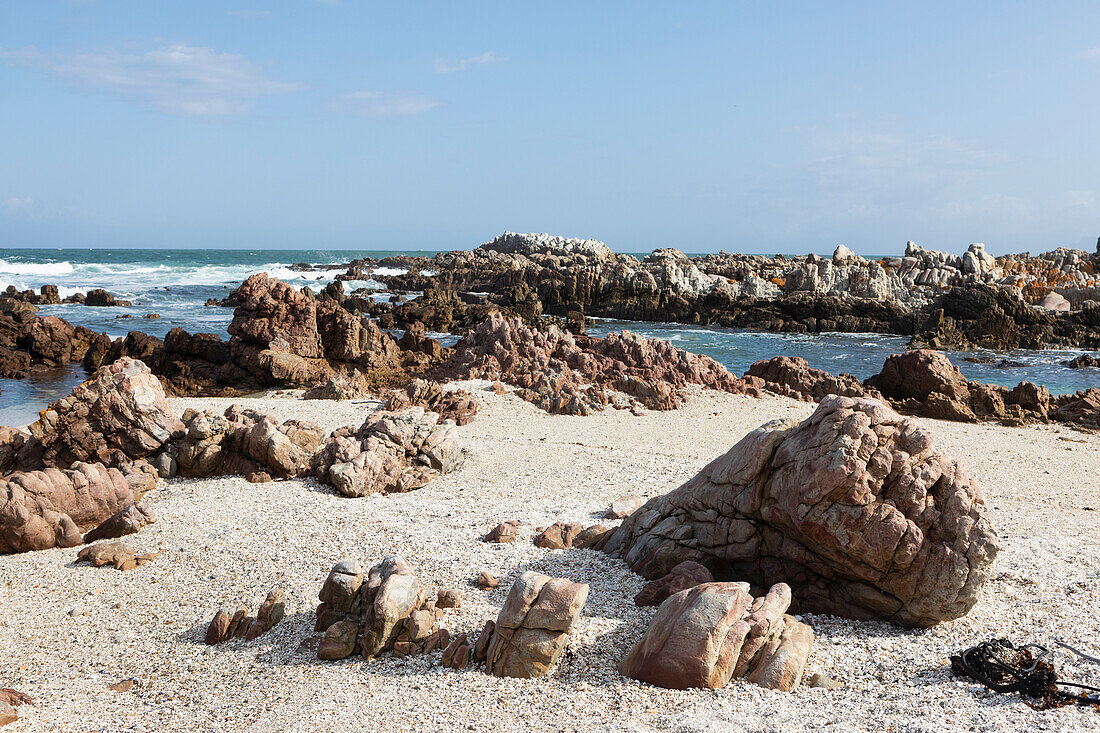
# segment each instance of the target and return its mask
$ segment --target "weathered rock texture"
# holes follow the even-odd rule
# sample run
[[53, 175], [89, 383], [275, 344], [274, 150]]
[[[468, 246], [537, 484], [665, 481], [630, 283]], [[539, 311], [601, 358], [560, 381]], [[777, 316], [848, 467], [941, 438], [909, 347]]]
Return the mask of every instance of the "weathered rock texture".
[[77, 562], [87, 562], [96, 567], [112, 565], [119, 570], [130, 570], [150, 562], [160, 555], [160, 552], [139, 554], [133, 546], [122, 542], [103, 542], [83, 548], [77, 555]]
[[495, 312], [456, 345], [453, 356], [436, 371], [437, 376], [447, 379], [498, 379], [521, 388], [518, 396], [552, 413], [586, 415], [612, 401], [607, 389], [625, 393], [648, 408], [662, 410], [675, 409], [683, 401], [683, 386], [695, 384], [735, 393], [758, 392], [732, 375], [720, 364], [709, 357], [688, 353], [662, 340], [647, 338], [625, 332], [601, 338], [577, 336], [551, 325], [542, 330], [527, 325], [518, 318], [509, 319]]
[[553, 578], [531, 571], [526, 571], [517, 578], [493, 627], [485, 655], [487, 672], [496, 676], [528, 678], [544, 676], [562, 654], [568, 641], [568, 636], [586, 601], [589, 587], [563, 578]]
[[312, 422], [289, 420], [278, 425], [271, 417], [234, 404], [222, 416], [212, 411], [198, 412], [189, 408], [182, 416], [187, 432], [175, 445], [178, 471], [182, 476], [201, 477], [217, 475], [249, 475], [264, 471], [283, 478], [309, 474], [311, 457], [321, 446], [325, 438], [324, 430]]
[[752, 432], [677, 490], [652, 500], [626, 519], [606, 543], [605, 551], [622, 557], [635, 571], [652, 580], [665, 575], [684, 559], [702, 563], [719, 579], [741, 578], [761, 587], [786, 581], [792, 588], [798, 609], [861, 618], [881, 617], [906, 626], [927, 626], [962, 616], [974, 605], [1000, 545], [984, 513], [981, 489], [958, 462], [934, 451], [929, 431], [873, 400], [833, 396], [824, 398], [813, 415], [800, 423], [772, 422]]
[[267, 632], [283, 619], [285, 612], [286, 592], [280, 586], [271, 589], [254, 616], [248, 615], [248, 608], [242, 605], [236, 609], [227, 606], [219, 609], [208, 626], [205, 636], [205, 643], [209, 645], [217, 644], [236, 638], [241, 638], [250, 641]]
[[315, 630], [324, 633], [317, 650], [319, 659], [343, 659], [357, 652], [368, 659], [390, 650], [400, 655], [426, 652], [447, 646], [449, 635], [438, 627], [438, 612], [428, 596], [425, 586], [419, 581], [411, 567], [399, 556], [388, 556], [365, 575], [356, 561], [343, 560], [333, 568], [320, 591]]
[[127, 358], [123, 358], [98, 370], [92, 378], [75, 388], [70, 395], [51, 404], [29, 428], [31, 436], [19, 452], [18, 466], [25, 469], [46, 466], [67, 467], [78, 461], [102, 463], [118, 467], [137, 459], [144, 459], [165, 448], [172, 438], [182, 434], [184, 424], [170, 411], [162, 385], [143, 362]]
[[791, 602], [791, 589], [784, 583], [773, 585], [766, 595], [754, 599], [747, 583], [705, 583], [676, 593], [663, 602], [647, 630], [620, 665], [623, 675], [670, 689], [704, 688], [717, 689], [725, 686], [735, 677], [744, 678], [768, 688], [789, 691], [800, 683], [812, 645], [813, 633], [810, 627], [785, 614]]
[[142, 528], [157, 521], [156, 513], [151, 506], [139, 501], [124, 507], [115, 514], [105, 520], [84, 535], [83, 542], [87, 544], [101, 540], [112, 539], [136, 533]]
[[384, 407], [387, 411], [399, 411], [414, 405], [438, 414], [440, 423], [449, 420], [460, 426], [468, 424], [476, 416], [478, 408], [477, 402], [469, 392], [460, 389], [452, 390], [444, 390], [440, 382], [421, 379], [411, 381], [404, 389], [393, 390]]
[[464, 445], [454, 424], [450, 422], [440, 423], [438, 415], [418, 406], [412, 406], [397, 412], [380, 411], [373, 414], [355, 431], [349, 426], [334, 432], [311, 460], [312, 471], [319, 480], [333, 486], [343, 495], [355, 497], [378, 493], [404, 492], [421, 487], [437, 475], [448, 473], [458, 467], [465, 458]]
[[81, 529], [94, 527], [137, 500], [154, 482], [150, 474], [129, 466], [127, 475], [115, 468], [102, 465], [77, 462], [65, 470], [54, 468], [25, 472], [15, 472], [0, 479], [0, 554], [63, 547], [82, 545]]

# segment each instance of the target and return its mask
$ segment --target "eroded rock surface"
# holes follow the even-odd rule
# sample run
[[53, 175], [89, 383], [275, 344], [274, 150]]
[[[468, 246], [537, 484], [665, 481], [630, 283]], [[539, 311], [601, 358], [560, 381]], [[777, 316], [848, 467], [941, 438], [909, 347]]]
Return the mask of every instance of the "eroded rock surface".
[[325, 431], [314, 423], [296, 420], [287, 420], [280, 424], [261, 413], [234, 404], [221, 415], [213, 411], [200, 412], [190, 409], [184, 412], [185, 435], [175, 444], [178, 471], [182, 476], [201, 477], [220, 475], [249, 475], [266, 472], [283, 478], [309, 474], [311, 457], [321, 446], [325, 438]]
[[786, 691], [798, 687], [812, 646], [813, 632], [809, 627], [785, 613], [791, 602], [791, 589], [783, 583], [773, 585], [766, 595], [754, 599], [747, 583], [711, 582], [675, 593], [663, 602], [647, 630], [620, 665], [623, 675], [670, 689], [704, 688], [717, 689], [724, 687], [735, 677], [744, 678], [768, 688]]
[[822, 401], [813, 415], [800, 423], [773, 421], [752, 432], [680, 488], [652, 500], [626, 519], [605, 545], [605, 551], [622, 557], [635, 571], [650, 579], [660, 578], [686, 559], [705, 565], [718, 579], [742, 578], [762, 587], [786, 581], [792, 588], [798, 609], [861, 618], [884, 618], [906, 626], [928, 626], [964, 615], [975, 603], [1000, 544], [985, 515], [981, 489], [956, 460], [935, 452], [931, 433], [874, 400], [831, 396]]

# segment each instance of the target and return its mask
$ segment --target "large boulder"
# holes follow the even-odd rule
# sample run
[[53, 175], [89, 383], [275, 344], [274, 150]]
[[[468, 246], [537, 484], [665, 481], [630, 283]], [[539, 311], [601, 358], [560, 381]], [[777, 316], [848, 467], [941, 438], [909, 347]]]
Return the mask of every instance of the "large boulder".
[[164, 449], [169, 442], [183, 433], [183, 424], [170, 410], [162, 385], [143, 362], [125, 357], [99, 369], [92, 378], [75, 388], [69, 396], [55, 402], [40, 414], [39, 420], [29, 426], [31, 437], [20, 450], [18, 466], [25, 469], [52, 466], [65, 468], [78, 461], [102, 463], [118, 467], [133, 460], [146, 458]]
[[958, 461], [934, 451], [931, 433], [874, 400], [829, 396], [804, 422], [776, 421], [755, 429], [679, 489], [650, 501], [624, 521], [603, 549], [624, 559], [632, 569], [650, 579], [660, 578], [686, 559], [704, 564], [719, 580], [743, 579], [762, 587], [785, 581], [791, 586], [798, 609], [859, 618], [884, 618], [905, 626], [928, 626], [965, 615], [976, 602], [1000, 544], [985, 515], [981, 489]]
[[568, 641], [568, 636], [586, 601], [589, 588], [587, 584], [576, 583], [564, 578], [554, 578], [532, 571], [526, 571], [517, 578], [494, 625], [486, 653], [486, 670], [499, 677], [531, 678], [544, 676], [562, 654]]
[[926, 349], [916, 349], [892, 355], [887, 358], [880, 373], [867, 380], [867, 385], [876, 388], [886, 397], [893, 400], [904, 400], [911, 399], [923, 402], [936, 392], [950, 399], [966, 402], [969, 393], [967, 379], [943, 352]]
[[439, 382], [416, 378], [403, 389], [393, 390], [384, 406], [387, 411], [397, 411], [415, 405], [420, 406], [439, 415], [439, 421], [452, 420], [456, 425], [463, 426], [472, 421], [477, 414], [478, 404], [470, 393], [462, 389], [445, 390]]
[[678, 592], [663, 602], [647, 630], [619, 665], [623, 675], [670, 689], [704, 688], [718, 689], [727, 685], [734, 677], [743, 678], [772, 689], [791, 690], [800, 683], [813, 641], [812, 629], [786, 614], [791, 601], [791, 590], [786, 584], [776, 584], [763, 596], [754, 599], [747, 583], [711, 582]]
[[77, 462], [70, 469], [62, 470], [55, 468], [25, 472], [16, 472], [0, 479], [0, 554], [46, 549], [54, 547], [72, 547], [82, 544], [81, 530], [95, 527], [127, 505], [133, 504], [154, 483], [149, 474], [129, 466], [126, 474], [115, 468], [102, 465]]

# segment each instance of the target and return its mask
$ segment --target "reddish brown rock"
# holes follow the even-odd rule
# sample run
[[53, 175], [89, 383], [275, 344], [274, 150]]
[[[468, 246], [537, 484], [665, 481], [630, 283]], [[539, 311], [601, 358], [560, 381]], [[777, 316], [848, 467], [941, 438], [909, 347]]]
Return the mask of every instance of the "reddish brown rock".
[[795, 688], [801, 680], [813, 640], [812, 630], [785, 613], [790, 603], [790, 589], [784, 583], [773, 586], [765, 597], [752, 598], [746, 583], [705, 583], [674, 594], [664, 601], [646, 631], [620, 665], [620, 670], [628, 677], [670, 689], [704, 688], [717, 689], [726, 686], [733, 677], [743, 677], [768, 688], [787, 691]]
[[77, 562], [87, 562], [96, 567], [112, 565], [119, 570], [130, 570], [150, 562], [159, 556], [161, 552], [139, 554], [131, 545], [121, 542], [110, 542], [91, 545], [81, 550], [77, 556]]
[[918, 349], [888, 356], [881, 372], [867, 380], [868, 385], [876, 388], [886, 397], [893, 400], [914, 399], [923, 403], [934, 392], [957, 401], [967, 401], [969, 394], [967, 380], [942, 352], [925, 349]]
[[526, 571], [516, 580], [494, 625], [486, 654], [486, 668], [489, 673], [501, 677], [516, 677], [527, 678], [544, 676], [563, 652], [571, 629], [582, 610], [588, 594], [588, 585], [575, 583], [563, 578], [553, 578], [531, 571]]
[[538, 534], [533, 540], [533, 544], [537, 547], [548, 549], [564, 549], [573, 547], [573, 540], [585, 529], [582, 525], [575, 523], [567, 523], [557, 522]]
[[136, 533], [143, 527], [157, 521], [156, 514], [152, 507], [142, 502], [137, 502], [126, 506], [85, 534], [82, 541], [87, 544], [101, 540], [116, 538]]
[[617, 498], [612, 503], [608, 511], [604, 515], [604, 519], [622, 519], [631, 514], [645, 502], [640, 496], [634, 495]]
[[241, 606], [236, 609], [226, 606], [218, 610], [207, 628], [205, 636], [205, 644], [212, 645], [239, 638], [251, 641], [267, 632], [284, 618], [286, 597], [284, 588], [276, 587], [271, 589], [260, 606], [255, 616], [249, 616], [246, 606]]
[[184, 424], [170, 411], [162, 385], [144, 363], [126, 357], [99, 369], [92, 378], [73, 389], [70, 395], [51, 404], [29, 428], [32, 438], [26, 442], [19, 455], [18, 462], [21, 468], [48, 466], [66, 468], [78, 461], [97, 462], [120, 467], [125, 463], [150, 456], [166, 447], [170, 440], [182, 434]]
[[439, 423], [437, 415], [416, 405], [397, 412], [381, 411], [370, 416], [356, 432], [348, 426], [333, 433], [323, 447], [314, 454], [311, 460], [311, 469], [318, 480], [335, 487], [342, 495], [356, 497], [379, 493], [403, 492], [419, 488], [438, 475], [454, 471], [465, 458], [464, 444], [453, 423]]
[[66, 470], [51, 468], [39, 471], [17, 472], [0, 478], [0, 554], [61, 547], [72, 547], [82, 544], [81, 529], [94, 527], [139, 498], [147, 486], [147, 475], [128, 467], [129, 474], [97, 464], [78, 463]]
[[499, 524], [482, 537], [482, 542], [499, 543], [510, 543], [515, 541], [517, 531], [521, 523], [517, 520], [510, 520]]
[[251, 475], [263, 472], [286, 478], [308, 474], [313, 454], [320, 448], [325, 436], [324, 430], [315, 424], [297, 420], [288, 420], [280, 424], [264, 414], [234, 404], [221, 415], [213, 411], [199, 412], [189, 409], [182, 415], [186, 434], [176, 442], [178, 473], [183, 476], [200, 477], [219, 475]]
[[637, 606], [657, 606], [670, 596], [701, 584], [715, 581], [712, 574], [706, 567], [696, 562], [688, 560], [680, 563], [673, 568], [670, 573], [660, 578], [647, 582], [639, 593], [635, 595], [634, 601]]
[[822, 370], [813, 368], [801, 357], [776, 356], [771, 359], [759, 361], [751, 365], [745, 376], [758, 378], [764, 381], [763, 388], [771, 392], [800, 400], [816, 402], [831, 394], [853, 397], [865, 397], [881, 398], [877, 390], [865, 386], [854, 376], [847, 374], [832, 375]]
[[478, 588], [485, 590], [498, 587], [499, 585], [499, 579], [488, 573], [483, 571], [479, 575], [475, 582]]
[[469, 393], [464, 390], [444, 390], [439, 382], [420, 379], [415, 379], [403, 389], [393, 391], [384, 406], [385, 411], [399, 411], [413, 405], [419, 406], [438, 415], [439, 422], [450, 420], [460, 426], [468, 424], [476, 416], [478, 408], [477, 403]]
[[605, 551], [622, 557], [634, 570], [651, 579], [660, 578], [686, 559], [706, 565], [718, 578], [741, 577], [761, 587], [785, 581], [792, 586], [798, 609], [861, 618], [884, 618], [906, 626], [928, 626], [964, 615], [975, 604], [1000, 544], [985, 515], [981, 489], [958, 462], [934, 451], [929, 431], [872, 400], [830, 396], [823, 400], [813, 415], [802, 422], [770, 423], [752, 432], [679, 489], [652, 500], [626, 519], [605, 545]]

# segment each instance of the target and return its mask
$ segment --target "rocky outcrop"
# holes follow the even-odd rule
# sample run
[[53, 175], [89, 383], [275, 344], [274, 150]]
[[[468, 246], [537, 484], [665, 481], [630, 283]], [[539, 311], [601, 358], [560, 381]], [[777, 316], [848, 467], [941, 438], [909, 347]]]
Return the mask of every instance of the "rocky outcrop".
[[384, 406], [387, 411], [399, 411], [411, 406], [419, 406], [428, 411], [438, 414], [440, 423], [449, 420], [462, 427], [472, 421], [477, 414], [478, 404], [470, 393], [461, 389], [445, 390], [440, 382], [421, 379], [416, 379], [409, 383], [405, 388], [393, 391]]
[[106, 348], [102, 345], [111, 341], [103, 334], [98, 334], [82, 326], [75, 326], [58, 317], [38, 315], [36, 306], [4, 295], [0, 300], [0, 378], [25, 378], [37, 369], [52, 368], [81, 362], [89, 350], [95, 348]]
[[832, 396], [823, 400], [813, 415], [800, 423], [775, 421], [752, 432], [677, 490], [652, 500], [626, 519], [605, 544], [605, 551], [622, 557], [632, 569], [650, 579], [660, 578], [686, 559], [705, 565], [719, 580], [744, 579], [758, 586], [789, 583], [798, 609], [861, 618], [884, 618], [905, 626], [927, 626], [962, 616], [974, 605], [1000, 544], [984, 513], [981, 489], [958, 462], [933, 450], [933, 438], [928, 431], [873, 400]]
[[263, 471], [282, 478], [306, 475], [311, 471], [310, 461], [325, 439], [325, 431], [314, 423], [296, 420], [288, 420], [280, 424], [268, 416], [234, 404], [221, 415], [213, 411], [199, 412], [189, 409], [184, 413], [185, 435], [174, 444], [178, 474], [190, 477], [202, 477], [218, 475], [249, 475]]
[[336, 431], [313, 457], [311, 463], [313, 474], [322, 482], [333, 486], [345, 496], [357, 497], [377, 493], [404, 492], [421, 487], [437, 475], [451, 472], [461, 464], [465, 457], [464, 444], [452, 422], [439, 423], [439, 416], [414, 405], [397, 412], [380, 411], [372, 415], [355, 431], [349, 426]]
[[745, 376], [746, 382], [751, 378], [762, 380], [761, 388], [771, 392], [804, 401], [818, 402], [829, 394], [853, 397], [869, 397], [882, 399], [876, 390], [864, 386], [856, 377], [848, 374], [832, 375], [822, 370], [811, 368], [805, 360], [799, 357], [778, 356], [767, 360], [758, 361], [751, 365]]
[[81, 529], [91, 529], [140, 498], [156, 482], [150, 474], [133, 467], [127, 467], [127, 473], [103, 465], [77, 462], [67, 469], [48, 468], [44, 470], [15, 472], [0, 479], [0, 554], [82, 545]]
[[813, 633], [810, 627], [785, 613], [791, 603], [791, 589], [784, 583], [773, 585], [766, 595], [754, 599], [747, 583], [706, 583], [676, 593], [663, 602], [647, 630], [620, 665], [621, 672], [628, 677], [670, 689], [704, 688], [717, 689], [724, 687], [734, 678], [743, 678], [767, 688], [788, 691], [799, 686], [812, 645]]
[[123, 359], [100, 368], [91, 379], [76, 387], [69, 396], [55, 402], [40, 414], [39, 420], [29, 426], [30, 437], [20, 451], [16, 464], [23, 469], [53, 466], [65, 468], [78, 461], [95, 462], [120, 467], [135, 460], [147, 458], [164, 449], [171, 440], [183, 432], [183, 424], [170, 410], [161, 384], [144, 363], [128, 358]]
[[570, 631], [580, 614], [587, 598], [589, 586], [560, 578], [553, 578], [531, 571], [525, 571], [514, 583], [492, 629], [485, 655], [486, 668], [489, 673], [501, 677], [531, 678], [544, 676], [560, 657], [568, 641]]
[[498, 313], [493, 313], [457, 344], [450, 359], [436, 370], [435, 376], [445, 379], [482, 379], [501, 380], [521, 388], [518, 395], [548, 412], [587, 415], [612, 401], [606, 390], [622, 391], [647, 408], [662, 410], [673, 409], [684, 400], [684, 386], [694, 384], [736, 393], [758, 391], [732, 375], [713, 359], [677, 349], [667, 342], [624, 332], [603, 338], [573, 335], [552, 325], [542, 330], [527, 325], [518, 318], [508, 319]]

